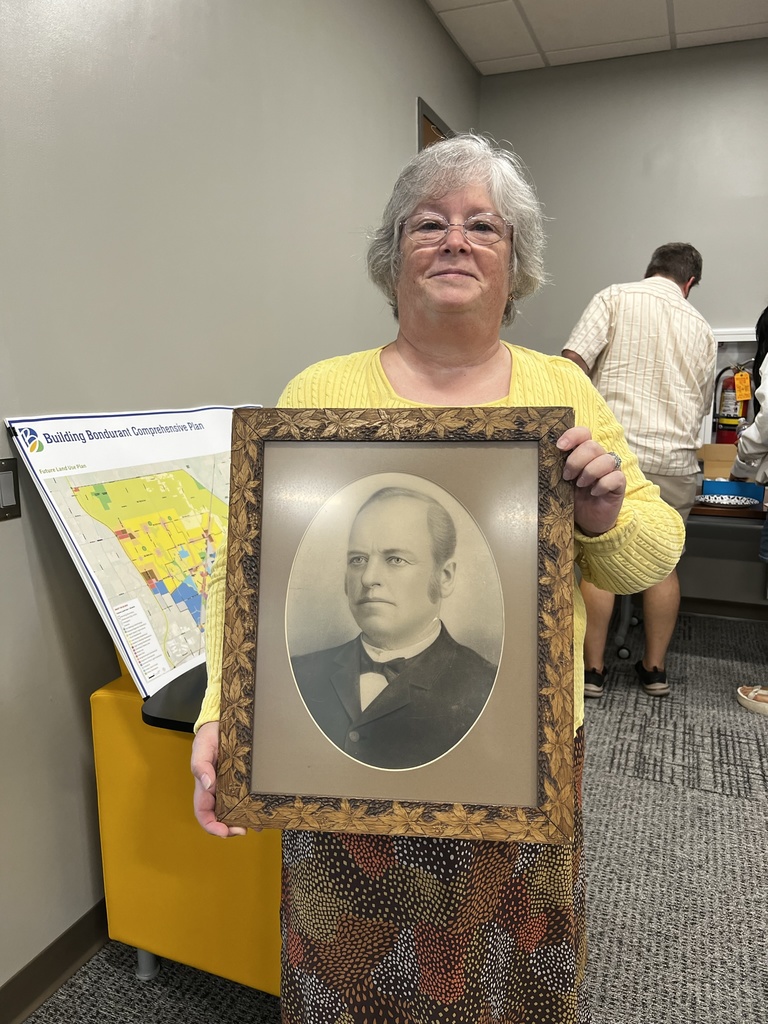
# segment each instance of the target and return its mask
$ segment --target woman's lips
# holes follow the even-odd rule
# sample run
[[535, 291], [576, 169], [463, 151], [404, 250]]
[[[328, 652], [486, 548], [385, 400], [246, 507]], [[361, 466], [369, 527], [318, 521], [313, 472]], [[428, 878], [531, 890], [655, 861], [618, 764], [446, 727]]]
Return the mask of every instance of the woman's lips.
[[446, 269], [435, 272], [429, 276], [431, 277], [444, 276], [461, 276], [474, 277], [475, 275], [468, 271], [457, 269]]

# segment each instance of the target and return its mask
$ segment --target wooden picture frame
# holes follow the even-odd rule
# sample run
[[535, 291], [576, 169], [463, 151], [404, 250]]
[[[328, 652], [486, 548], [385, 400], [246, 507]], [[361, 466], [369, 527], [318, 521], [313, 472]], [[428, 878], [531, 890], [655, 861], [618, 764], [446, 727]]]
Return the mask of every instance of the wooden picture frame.
[[[236, 409], [233, 418], [217, 816], [231, 826], [569, 843], [573, 837], [573, 486], [561, 480], [564, 456], [554, 444], [574, 420], [571, 408]], [[416, 744], [389, 764], [390, 740], [376, 753], [358, 754], [359, 744], [371, 741], [376, 729], [370, 723], [337, 735], [323, 717], [329, 705], [324, 695], [307, 688], [302, 665], [317, 666], [331, 649], [348, 651], [362, 628], [353, 596], [356, 566], [368, 558], [346, 549], [354, 528], [365, 522], [361, 508], [374, 493], [387, 529], [403, 529], [402, 509], [414, 509], [412, 489], [442, 505], [455, 523], [455, 552], [439, 579], [435, 627], [455, 638], [455, 649], [493, 669], [490, 693], [486, 690], [445, 749], [429, 745], [434, 720], [445, 718], [455, 725], [454, 703], [449, 699], [412, 729]], [[325, 686], [324, 669], [312, 668], [309, 687]], [[466, 670], [480, 687], [481, 669]]]

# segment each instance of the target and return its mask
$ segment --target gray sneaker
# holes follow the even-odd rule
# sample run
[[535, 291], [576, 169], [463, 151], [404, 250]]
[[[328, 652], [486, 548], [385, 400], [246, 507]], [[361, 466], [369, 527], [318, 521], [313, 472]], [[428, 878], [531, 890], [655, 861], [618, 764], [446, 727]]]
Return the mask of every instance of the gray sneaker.
[[661, 696], [669, 694], [670, 689], [665, 670], [659, 670], [655, 665], [650, 671], [645, 668], [641, 659], [634, 666], [640, 680], [643, 689], [646, 694], [653, 696]]

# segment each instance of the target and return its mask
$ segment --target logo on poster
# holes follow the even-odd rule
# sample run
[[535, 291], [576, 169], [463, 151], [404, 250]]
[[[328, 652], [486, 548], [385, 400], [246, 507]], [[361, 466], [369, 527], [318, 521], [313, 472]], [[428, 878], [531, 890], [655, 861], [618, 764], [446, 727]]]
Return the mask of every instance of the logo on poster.
[[44, 448], [44, 444], [39, 438], [37, 432], [32, 427], [23, 427], [19, 429], [19, 434], [25, 446], [30, 453], [41, 452]]

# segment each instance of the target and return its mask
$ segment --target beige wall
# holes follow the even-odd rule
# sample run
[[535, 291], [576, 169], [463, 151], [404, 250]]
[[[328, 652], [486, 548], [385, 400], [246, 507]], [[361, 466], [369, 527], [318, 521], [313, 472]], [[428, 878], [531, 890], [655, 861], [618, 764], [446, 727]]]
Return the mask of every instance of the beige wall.
[[[284, 381], [313, 359], [386, 341], [393, 335], [393, 321], [381, 297], [366, 282], [362, 258], [365, 230], [376, 221], [398, 169], [415, 152], [418, 95], [455, 128], [476, 127], [480, 81], [424, 4], [404, 0], [0, 0], [0, 118], [3, 167], [0, 216], [0, 416], [275, 401]], [[0, 739], [6, 778], [0, 790], [0, 985], [21, 968], [100, 899], [101, 882], [89, 722], [88, 694], [117, 674], [111, 643], [37, 495], [24, 480], [22, 519], [0, 524], [0, 703]], [[12, 454], [3, 430], [0, 457]]]
[[547, 268], [554, 282], [526, 305], [511, 338], [548, 352], [558, 352], [591, 295], [609, 283], [641, 278], [653, 248], [666, 241], [691, 241], [703, 253], [703, 283], [692, 293], [692, 301], [716, 328], [753, 327], [768, 298], [765, 251], [768, 225], [768, 39], [483, 78], [481, 96], [482, 129], [511, 141], [529, 168], [549, 217]]

